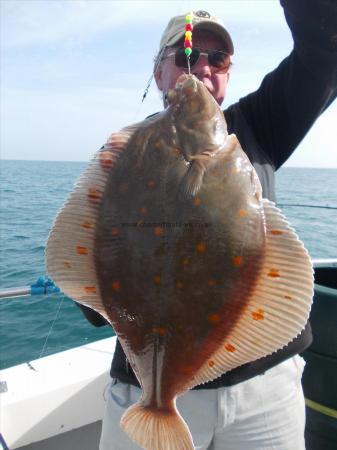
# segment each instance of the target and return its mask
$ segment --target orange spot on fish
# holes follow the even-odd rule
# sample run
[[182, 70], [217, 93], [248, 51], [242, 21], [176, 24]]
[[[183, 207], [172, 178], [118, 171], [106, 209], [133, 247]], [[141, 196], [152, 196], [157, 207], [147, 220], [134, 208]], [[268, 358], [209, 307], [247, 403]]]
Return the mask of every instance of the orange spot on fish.
[[216, 282], [214, 279], [210, 279], [210, 281], [209, 279], [207, 283], [208, 285], [208, 286], [212, 287], [213, 286], [217, 283]]
[[121, 286], [119, 281], [115, 281], [112, 283], [112, 287], [113, 291], [117, 292], [120, 291]]
[[88, 249], [86, 247], [78, 246], [76, 247], [77, 253], [77, 254], [81, 255], [85, 255], [88, 254]]
[[231, 353], [235, 352], [236, 350], [236, 349], [232, 344], [226, 343], [224, 346], [227, 351]]
[[99, 153], [99, 157], [100, 163], [103, 168], [111, 168], [113, 163], [112, 158], [112, 153], [109, 151], [103, 151]]
[[272, 231], [271, 229], [271, 234], [274, 235], [282, 235], [283, 233], [283, 231], [281, 230], [273, 229]]
[[263, 320], [265, 318], [264, 315], [264, 311], [261, 309], [259, 309], [251, 313], [253, 319], [257, 321], [259, 320]]
[[189, 375], [193, 373], [194, 369], [192, 366], [184, 366], [182, 369], [182, 371], [185, 375]]
[[239, 216], [242, 217], [246, 217], [247, 215], [247, 211], [243, 209], [240, 209], [239, 212]]
[[288, 295], [285, 295], [284, 298], [286, 299], [291, 300], [294, 298]]
[[212, 360], [211, 359], [208, 363], [208, 365], [211, 369], [215, 364], [216, 363]]
[[139, 213], [143, 215], [147, 214], [148, 210], [146, 207], [143, 207], [139, 209]]
[[151, 180], [149, 180], [147, 184], [148, 187], [153, 188], [154, 188], [156, 184], [155, 181]]
[[127, 183], [121, 183], [119, 186], [119, 192], [124, 193], [128, 192], [129, 187]]
[[97, 189], [93, 188], [89, 188], [88, 191], [88, 198], [92, 200], [97, 200], [102, 198], [102, 192]]
[[203, 243], [199, 243], [198, 245], [197, 243], [196, 249], [198, 253], [204, 253], [206, 250], [206, 245]]
[[94, 225], [92, 223], [88, 222], [83, 222], [81, 225], [82, 227], [86, 229], [90, 229], [94, 228]]
[[154, 145], [154, 146], [157, 150], [161, 148], [161, 144], [159, 140], [155, 142]]
[[275, 278], [281, 277], [280, 276], [279, 270], [275, 269], [270, 269], [269, 274], [268, 272], [268, 276]]
[[164, 327], [155, 327], [151, 329], [154, 334], [160, 335], [158, 336], [163, 336], [167, 333], [167, 329]]
[[157, 275], [153, 277], [153, 282], [158, 285], [161, 283], [161, 276], [159, 275]]
[[193, 203], [195, 206], [199, 206], [201, 203], [201, 202], [200, 198], [197, 197], [193, 199]]
[[181, 281], [177, 281], [176, 286], [178, 289], [182, 289], [184, 285]]
[[164, 229], [161, 227], [159, 226], [154, 228], [154, 232], [156, 236], [160, 236], [164, 235]]
[[233, 263], [235, 266], [239, 266], [242, 265], [243, 261], [243, 257], [241, 256], [237, 256], [233, 258]]
[[96, 293], [96, 287], [92, 286], [85, 286], [84, 289], [86, 293]]
[[221, 316], [219, 314], [215, 313], [214, 313], [212, 314], [211, 314], [207, 317], [208, 321], [214, 324], [216, 324], [220, 322], [221, 320]]
[[118, 227], [112, 227], [111, 232], [112, 235], [115, 236], [119, 234], [119, 230]]
[[71, 268], [71, 264], [68, 262], [66, 261], [63, 263], [64, 267], [69, 268]]

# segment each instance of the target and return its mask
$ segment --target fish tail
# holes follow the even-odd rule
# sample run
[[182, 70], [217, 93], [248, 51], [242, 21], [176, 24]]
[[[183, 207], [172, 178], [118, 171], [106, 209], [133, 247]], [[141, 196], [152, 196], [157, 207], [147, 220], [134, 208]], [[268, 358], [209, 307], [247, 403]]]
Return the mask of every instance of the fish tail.
[[174, 407], [167, 409], [158, 409], [151, 406], [144, 406], [140, 401], [127, 409], [121, 419], [120, 425], [124, 432], [135, 442], [141, 447], [147, 450], [194, 450], [193, 440], [189, 430], [185, 422]]

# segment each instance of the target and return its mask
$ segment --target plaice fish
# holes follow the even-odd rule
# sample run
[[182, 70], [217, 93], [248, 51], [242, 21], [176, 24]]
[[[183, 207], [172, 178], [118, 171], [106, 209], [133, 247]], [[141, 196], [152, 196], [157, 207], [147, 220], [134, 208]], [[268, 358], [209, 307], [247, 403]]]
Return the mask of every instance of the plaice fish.
[[234, 368], [269, 354], [283, 347], [296, 337], [304, 327], [309, 315], [313, 292], [313, 270], [307, 251], [274, 203], [262, 198], [259, 180], [235, 135], [228, 135], [223, 113], [203, 84], [194, 77], [185, 75], [178, 80], [176, 87], [167, 94], [169, 106], [165, 111], [112, 135], [102, 150], [97, 153], [56, 218], [48, 240], [46, 252], [47, 270], [59, 287], [71, 298], [96, 310], [112, 324], [142, 388], [142, 397], [123, 414], [120, 427], [140, 446], [149, 450], [190, 450], [194, 448], [192, 438], [187, 426], [176, 407], [176, 397], [195, 386], [213, 379]]

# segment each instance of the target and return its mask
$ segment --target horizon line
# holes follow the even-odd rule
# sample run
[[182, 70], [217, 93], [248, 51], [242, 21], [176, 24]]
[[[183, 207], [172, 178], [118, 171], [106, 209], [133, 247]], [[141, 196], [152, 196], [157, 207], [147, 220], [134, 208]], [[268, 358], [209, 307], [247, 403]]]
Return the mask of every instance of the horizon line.
[[[14, 159], [0, 158], [0, 163], [1, 161], [24, 162], [40, 162], [61, 163], [90, 163], [91, 159], [87, 160], [51, 160], [29, 159]], [[284, 165], [279, 168], [275, 173], [279, 170], [283, 168], [283, 169], [287, 168], [288, 169], [327, 169], [336, 170], [337, 166], [330, 167], [320, 166], [300, 166]]]

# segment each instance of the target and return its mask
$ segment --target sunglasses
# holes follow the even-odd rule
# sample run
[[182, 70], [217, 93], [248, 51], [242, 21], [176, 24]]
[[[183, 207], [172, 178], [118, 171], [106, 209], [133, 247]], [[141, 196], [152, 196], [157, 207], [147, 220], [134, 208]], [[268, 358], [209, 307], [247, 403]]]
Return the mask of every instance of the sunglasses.
[[[216, 50], [203, 49], [194, 47], [191, 54], [189, 58], [190, 67], [193, 67], [198, 61], [200, 56], [207, 56], [209, 65], [212, 71], [218, 73], [226, 73], [229, 69], [231, 65], [230, 59], [230, 55], [228, 53]], [[188, 69], [188, 64], [187, 57], [185, 53], [185, 49], [182, 47], [178, 47], [174, 52], [170, 53], [162, 58], [162, 60], [174, 56], [175, 60], [175, 65], [181, 68]]]

